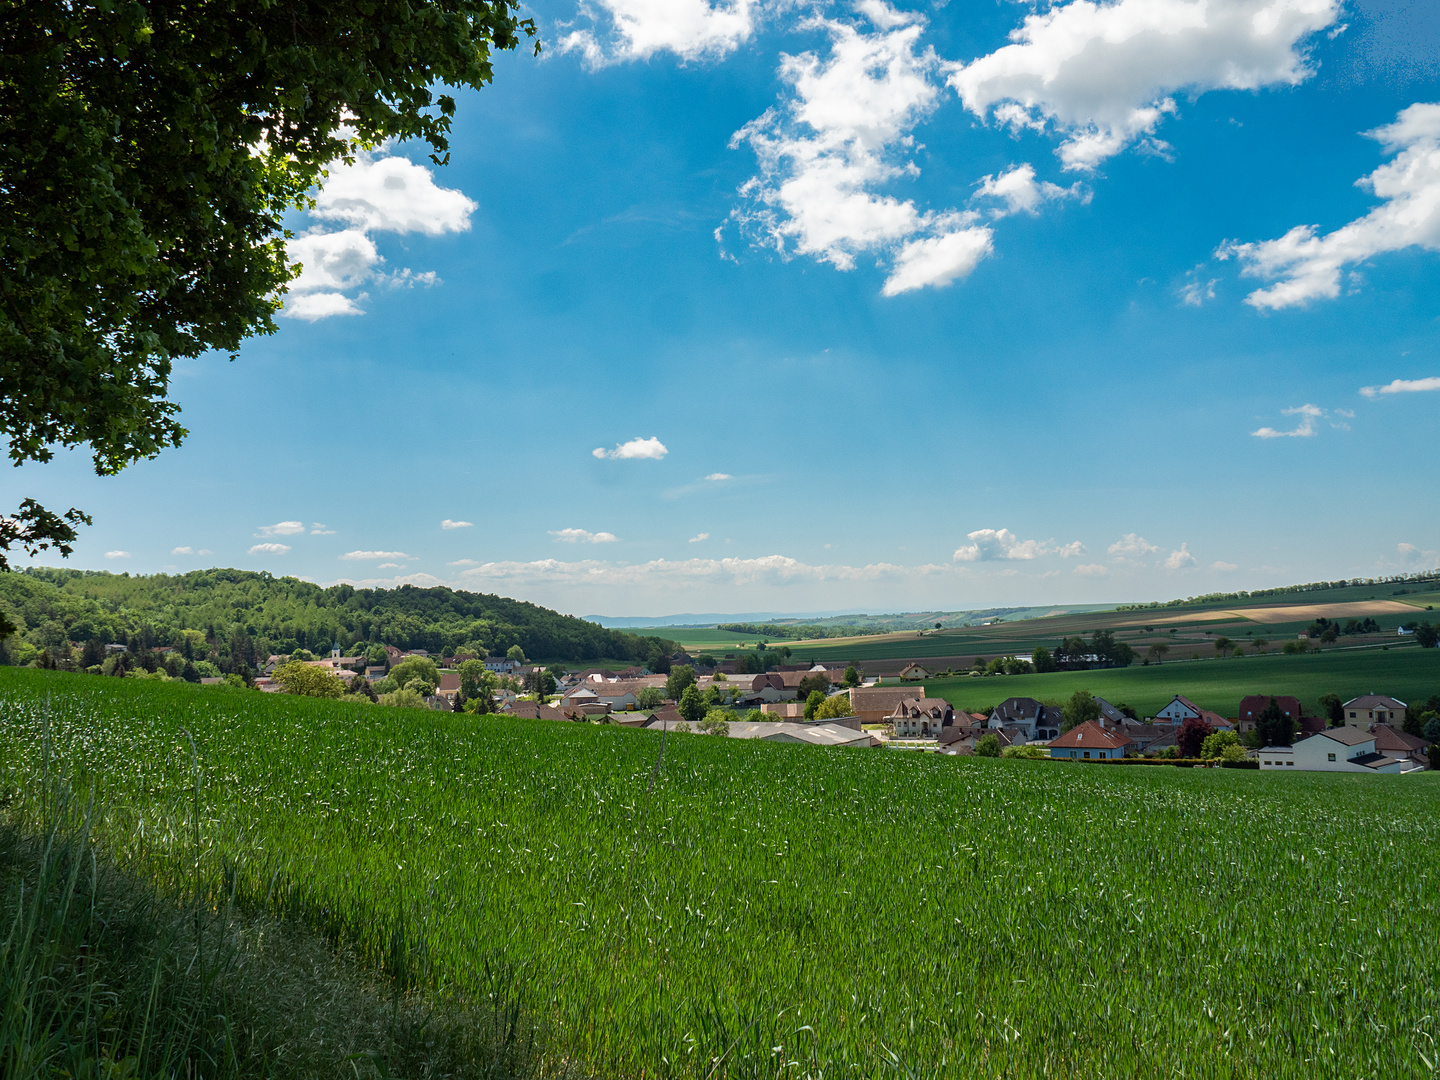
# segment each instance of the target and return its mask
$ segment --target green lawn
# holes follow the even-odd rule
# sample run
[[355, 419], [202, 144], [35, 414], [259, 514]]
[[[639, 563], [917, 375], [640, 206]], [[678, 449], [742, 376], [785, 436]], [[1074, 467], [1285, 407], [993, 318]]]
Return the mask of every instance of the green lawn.
[[1332, 692], [1344, 700], [1372, 692], [1387, 694], [1412, 703], [1440, 693], [1440, 651], [1409, 647], [1338, 650], [1300, 656], [1266, 655], [1221, 660], [1173, 661], [1158, 665], [1080, 672], [929, 680], [924, 684], [929, 694], [945, 697], [958, 707], [970, 711], [996, 704], [1013, 695], [1060, 703], [1081, 688], [1113, 702], [1131, 705], [1141, 716], [1152, 715], [1179, 692], [1202, 706], [1233, 718], [1241, 698], [1252, 693], [1295, 695], [1309, 714], [1318, 714], [1318, 698]]
[[[548, 1060], [608, 1080], [1197, 1078], [1431, 1080], [1440, 1013], [1440, 955], [1433, 946], [1440, 878], [1440, 778], [1122, 768], [771, 744], [714, 737], [356, 705], [211, 688], [0, 668], [0, 819], [44, 812], [46, 774], [98, 799], [94, 830], [103, 848], [185, 896], [200, 891], [303, 920], [388, 972], [539, 1018]], [[13, 897], [0, 896], [0, 925], [13, 924]]]

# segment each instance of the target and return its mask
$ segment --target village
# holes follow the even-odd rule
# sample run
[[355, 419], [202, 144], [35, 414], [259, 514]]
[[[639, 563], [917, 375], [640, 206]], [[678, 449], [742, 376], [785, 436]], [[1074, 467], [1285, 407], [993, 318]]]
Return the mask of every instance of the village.
[[[762, 673], [739, 672], [735, 660], [675, 653], [668, 672], [653, 672], [646, 667], [569, 669], [528, 664], [517, 650], [504, 657], [432, 657], [425, 651], [386, 647], [383, 664], [341, 655], [338, 645], [329, 657], [299, 660], [307, 667], [320, 668], [351, 686], [385, 683], [390, 671], [409, 660], [434, 673], [433, 684], [413, 683], [419, 702], [430, 709], [491, 712], [518, 718], [601, 724], [820, 746], [1086, 762], [1147, 761], [1263, 770], [1404, 774], [1431, 769], [1440, 729], [1417, 736], [1402, 730], [1408, 704], [1380, 693], [1342, 701], [1329, 695], [1327, 716], [1306, 716], [1296, 696], [1255, 693], [1241, 698], [1230, 716], [1202, 707], [1180, 693], [1152, 716], [1138, 717], [1132, 709], [1080, 691], [1065, 706], [1012, 696], [988, 712], [961, 712], [946, 698], [926, 694], [927, 669], [911, 662], [896, 675], [867, 676], [854, 665], [780, 664]], [[274, 676], [291, 658], [273, 654], [254, 685], [263, 692], [283, 689]], [[477, 691], [488, 701], [467, 703], [462, 670], [467, 661], [485, 671]]]

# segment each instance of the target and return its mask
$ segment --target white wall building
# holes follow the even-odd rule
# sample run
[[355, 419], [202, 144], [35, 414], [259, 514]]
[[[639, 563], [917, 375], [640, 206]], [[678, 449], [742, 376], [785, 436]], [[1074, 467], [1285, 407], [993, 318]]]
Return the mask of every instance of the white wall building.
[[1310, 736], [1289, 747], [1265, 747], [1258, 752], [1261, 770], [1324, 771], [1371, 773], [1402, 773], [1403, 762], [1376, 751], [1374, 735], [1347, 725]]

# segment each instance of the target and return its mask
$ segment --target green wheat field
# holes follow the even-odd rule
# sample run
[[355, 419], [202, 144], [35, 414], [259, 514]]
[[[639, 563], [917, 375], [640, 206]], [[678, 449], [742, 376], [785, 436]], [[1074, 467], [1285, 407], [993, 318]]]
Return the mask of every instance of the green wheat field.
[[0, 669], [0, 798], [17, 821], [40, 815], [43, 788], [60, 777], [93, 805], [98, 838], [113, 858], [179, 894], [197, 879], [212, 894], [305, 922], [403, 984], [483, 997], [500, 985], [543, 1024], [552, 1061], [602, 1077], [1075, 1077], [1434, 1078], [1440, 1022], [1440, 785], [1434, 776], [1269, 775], [1251, 771], [1138, 768], [819, 749], [672, 734], [654, 732], [372, 707], [32, 670]]

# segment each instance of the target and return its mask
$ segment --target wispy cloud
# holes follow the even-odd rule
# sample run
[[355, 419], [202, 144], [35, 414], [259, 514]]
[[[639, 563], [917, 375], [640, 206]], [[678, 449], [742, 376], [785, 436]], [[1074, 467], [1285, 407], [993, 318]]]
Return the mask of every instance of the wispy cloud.
[[336, 530], [330, 529], [320, 523], [312, 523], [310, 531], [310, 535], [334, 535]]
[[291, 546], [283, 543], [269, 542], [254, 545], [248, 549], [248, 554], [254, 555], [259, 554], [285, 554], [292, 550]]
[[123, 550], [112, 550], [104, 553], [105, 559], [126, 559], [131, 558], [131, 553]]
[[403, 552], [393, 551], [377, 551], [357, 550], [342, 554], [339, 558], [343, 560], [354, 561], [408, 560], [413, 557]]
[[1102, 577], [1107, 576], [1109, 572], [1107, 568], [1100, 564], [1080, 564], [1075, 567], [1073, 572], [1077, 575], [1089, 577]]
[[173, 548], [171, 554], [174, 555], [191, 555], [196, 554], [191, 546], [178, 546]]
[[707, 540], [711, 534], [707, 532], [702, 532], [691, 538], [690, 537], [689, 543], [698, 543]]
[[443, 519], [440, 526], [444, 530], [452, 530], [473, 527], [473, 523], [468, 521], [459, 521], [448, 519]]
[[260, 526], [254, 535], [259, 538], [266, 538], [276, 536], [296, 535], [306, 532], [305, 526], [299, 521], [283, 521], [273, 525]]
[[1378, 396], [1411, 393], [1434, 391], [1440, 390], [1440, 377], [1428, 377], [1412, 380], [1396, 379], [1388, 384], [1362, 387], [1359, 392], [1368, 398], [1374, 398]]
[[732, 475], [724, 472], [715, 472], [708, 475], [704, 478], [708, 481], [723, 481], [733, 479]]
[[1278, 239], [1255, 243], [1226, 243], [1217, 252], [1218, 258], [1238, 257], [1246, 276], [1276, 281], [1273, 285], [1251, 292], [1244, 302], [1258, 309], [1274, 310], [1339, 296], [1344, 269], [1384, 253], [1418, 247], [1434, 251], [1440, 244], [1440, 215], [1434, 210], [1440, 199], [1440, 103], [1416, 103], [1401, 111], [1393, 123], [1368, 133], [1396, 158], [1356, 182], [1383, 201], [1368, 214], [1322, 236], [1313, 225], [1298, 225]]
[[591, 453], [595, 458], [620, 460], [643, 459], [659, 460], [668, 454], [668, 449], [655, 435], [648, 438], [636, 437], [626, 442], [617, 444], [613, 450], [607, 450], [602, 447], [595, 448]]
[[1266, 426], [1251, 432], [1252, 436], [1263, 439], [1286, 437], [1296, 437], [1307, 438], [1317, 435], [1317, 421], [1325, 415], [1324, 410], [1312, 404], [1307, 404], [1283, 410], [1281, 415], [1301, 417], [1295, 428], [1290, 430], [1279, 430]]
[[577, 528], [567, 528], [559, 530], [553, 530], [548, 533], [560, 541], [570, 543], [584, 543], [599, 544], [616, 542], [618, 538], [610, 532], [594, 532]]

